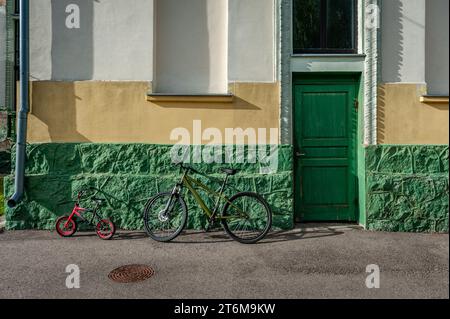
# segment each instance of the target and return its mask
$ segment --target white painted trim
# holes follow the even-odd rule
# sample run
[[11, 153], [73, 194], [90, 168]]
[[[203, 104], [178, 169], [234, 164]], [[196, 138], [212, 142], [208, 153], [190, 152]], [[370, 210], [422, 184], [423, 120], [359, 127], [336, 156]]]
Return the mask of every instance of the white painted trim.
[[273, 79], [275, 82], [278, 81], [279, 77], [279, 61], [280, 43], [279, 20], [279, 5], [278, 0], [273, 0], [272, 4], [273, 20], [272, 28], [273, 30]]
[[427, 85], [427, 83], [423, 82], [381, 82], [384, 84], [401, 85]]
[[358, 8], [357, 9], [358, 28], [357, 31], [358, 35], [357, 42], [357, 51], [359, 55], [364, 55], [365, 57], [364, 50], [364, 0], [358, 0], [357, 3]]
[[[292, 80], [292, 74], [299, 72], [347, 72], [352, 73], [359, 72], [364, 74], [366, 69], [364, 61], [366, 57], [364, 48], [365, 40], [364, 4], [366, 0], [358, 0], [358, 38], [357, 43], [358, 53], [354, 54], [293, 54], [293, 43], [292, 39], [293, 25], [293, 5], [292, 0], [280, 0], [280, 16], [281, 22], [280, 26], [281, 34], [280, 43], [281, 41], [280, 69], [281, 93], [281, 107], [280, 118], [281, 142], [286, 144], [293, 143], [293, 120], [292, 115], [293, 111]], [[312, 62], [314, 66], [308, 66]]]
[[291, 54], [291, 57], [294, 58], [298, 57], [315, 58], [331, 58], [335, 57], [342, 58], [355, 58], [360, 57], [365, 58], [366, 56], [365, 54], [361, 54], [357, 53], [358, 54]]
[[291, 57], [291, 69], [292, 73], [303, 72], [358, 72], [363, 73], [365, 68], [364, 64], [365, 58], [364, 56], [324, 56], [319, 58], [315, 57], [305, 57]]
[[[365, 67], [364, 88], [364, 97], [365, 101], [364, 114], [364, 145], [368, 146], [377, 144], [377, 100], [378, 96], [377, 92], [378, 88], [379, 70], [379, 29], [373, 28], [364, 28], [364, 45], [366, 57]], [[370, 5], [376, 4], [380, 9], [379, 0], [364, 0], [364, 10]]]

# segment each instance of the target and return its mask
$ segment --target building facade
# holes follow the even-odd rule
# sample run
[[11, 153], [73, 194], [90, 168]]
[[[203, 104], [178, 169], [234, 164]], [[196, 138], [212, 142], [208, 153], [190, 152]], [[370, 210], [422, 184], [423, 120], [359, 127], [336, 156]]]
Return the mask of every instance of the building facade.
[[[206, 147], [214, 144], [223, 149], [232, 146], [230, 161], [223, 156], [212, 161], [191, 159], [200, 170], [219, 177], [218, 167], [232, 166], [241, 170], [231, 183], [235, 189], [257, 191], [264, 195], [274, 211], [274, 227], [291, 229], [295, 222], [342, 221], [358, 223], [371, 230], [448, 232], [448, 0], [436, 0], [134, 0], [130, 3], [118, 0], [32, 0], [30, 4], [30, 111], [28, 118], [25, 194], [23, 201], [5, 213], [9, 229], [52, 228], [55, 218], [66, 211], [76, 191], [89, 186], [99, 189], [108, 201], [108, 211], [120, 228], [141, 229], [142, 208], [149, 196], [169, 188], [179, 176], [172, 163], [171, 152], [176, 144]], [[14, 144], [15, 113], [17, 106], [17, 1], [7, 1], [1, 31], [5, 39], [1, 47], [5, 54], [3, 89], [2, 128], [4, 145]], [[202, 228], [206, 222], [198, 211], [191, 211], [189, 227]], [[6, 198], [14, 192], [14, 176], [7, 173], [4, 182]], [[264, 145], [265, 156], [251, 160], [255, 144]]]

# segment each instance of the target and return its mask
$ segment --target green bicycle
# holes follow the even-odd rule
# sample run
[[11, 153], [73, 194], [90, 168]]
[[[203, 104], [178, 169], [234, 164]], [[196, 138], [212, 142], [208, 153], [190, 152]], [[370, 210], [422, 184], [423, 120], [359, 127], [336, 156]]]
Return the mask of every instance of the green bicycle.
[[[240, 192], [228, 199], [224, 194], [229, 177], [237, 174], [237, 170], [231, 169], [221, 169], [226, 175], [219, 192], [214, 191], [188, 174], [193, 173], [202, 174], [192, 168], [179, 164], [183, 173], [181, 181], [169, 192], [161, 193], [153, 197], [147, 202], [144, 212], [144, 223], [146, 231], [151, 238], [160, 242], [168, 242], [174, 239], [182, 232], [186, 225], [188, 216], [188, 209], [182, 194], [183, 188], [186, 187], [208, 218], [208, 226], [206, 232], [216, 221], [220, 221], [224, 229], [232, 239], [244, 244], [253, 244], [264, 238], [270, 230], [272, 223], [272, 212], [268, 204], [262, 196], [256, 193], [248, 192]], [[194, 187], [199, 187], [217, 200], [213, 209], [209, 208]], [[221, 206], [223, 206], [221, 215], [218, 213]]]

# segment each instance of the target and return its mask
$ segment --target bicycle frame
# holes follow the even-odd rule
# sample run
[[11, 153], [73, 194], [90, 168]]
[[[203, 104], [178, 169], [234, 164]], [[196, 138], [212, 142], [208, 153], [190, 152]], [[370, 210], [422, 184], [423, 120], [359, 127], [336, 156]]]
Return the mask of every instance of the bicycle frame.
[[[94, 219], [99, 216], [97, 216], [98, 205], [93, 209], [87, 209], [83, 208], [78, 204], [80, 203], [76, 203], [74, 208], [68, 219], [65, 224], [64, 227], [68, 227], [69, 222], [76, 216], [80, 218], [83, 221], [89, 222], [92, 226], [94, 223]], [[91, 221], [88, 221], [82, 214], [88, 212], [92, 212], [93, 214]]]
[[[214, 219], [223, 220], [228, 219], [232, 219], [232, 216], [217, 216], [218, 211], [222, 200], [237, 208], [239, 212], [245, 215], [245, 213], [243, 212], [230, 201], [228, 197], [223, 194], [228, 181], [228, 177], [227, 175], [221, 187], [219, 192], [217, 192], [205, 185], [198, 180], [191, 177], [188, 174], [191, 169], [189, 169], [184, 172], [181, 182], [173, 189], [173, 194], [181, 192], [181, 186], [185, 186], [192, 195], [198, 204], [210, 220]], [[213, 211], [208, 207], [200, 195], [195, 188], [195, 186], [199, 187], [207, 193], [217, 198]], [[169, 201], [166, 210], [170, 207], [172, 201]]]

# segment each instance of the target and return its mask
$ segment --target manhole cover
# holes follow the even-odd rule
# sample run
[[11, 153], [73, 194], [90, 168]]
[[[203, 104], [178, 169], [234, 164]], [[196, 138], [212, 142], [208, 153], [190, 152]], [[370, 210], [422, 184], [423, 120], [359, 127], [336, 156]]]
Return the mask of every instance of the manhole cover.
[[127, 265], [118, 268], [110, 272], [108, 276], [112, 281], [120, 283], [132, 283], [144, 281], [150, 278], [154, 275], [154, 271], [151, 267], [144, 265]]

